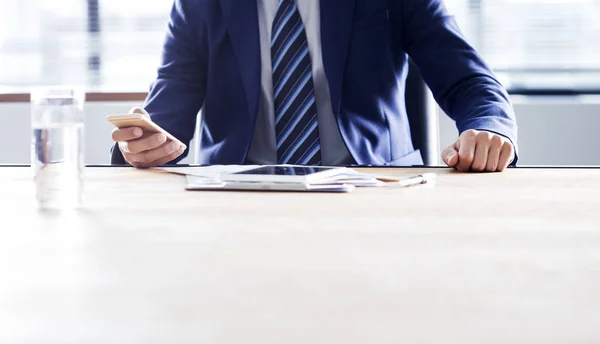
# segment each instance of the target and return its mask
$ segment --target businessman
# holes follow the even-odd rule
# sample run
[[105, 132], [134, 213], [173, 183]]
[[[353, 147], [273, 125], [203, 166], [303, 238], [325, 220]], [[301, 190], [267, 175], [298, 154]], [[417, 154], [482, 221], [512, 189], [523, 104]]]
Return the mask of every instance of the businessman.
[[[175, 0], [163, 49], [162, 64], [144, 107], [154, 121], [186, 144], [193, 138], [198, 111], [203, 110], [197, 160], [203, 164], [241, 164], [372, 165], [403, 166], [423, 163], [420, 153], [413, 148], [405, 107], [405, 82], [407, 71], [407, 55], [413, 59], [442, 109], [456, 122], [460, 135], [455, 143], [443, 151], [442, 157], [446, 164], [461, 171], [502, 171], [516, 160], [517, 125], [514, 113], [506, 92], [477, 52], [466, 42], [455, 21], [447, 12], [442, 0]], [[139, 127], [113, 131], [112, 137], [118, 144], [112, 155], [112, 163], [128, 163], [141, 169], [178, 161], [188, 154], [180, 145], [169, 143], [162, 134], [146, 135]]]

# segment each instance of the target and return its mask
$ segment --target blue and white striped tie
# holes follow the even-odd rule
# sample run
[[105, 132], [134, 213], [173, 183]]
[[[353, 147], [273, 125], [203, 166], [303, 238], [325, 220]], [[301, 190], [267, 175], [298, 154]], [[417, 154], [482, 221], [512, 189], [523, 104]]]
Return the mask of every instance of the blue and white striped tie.
[[321, 153], [312, 69], [312, 65], [305, 28], [295, 0], [279, 0], [279, 5], [272, 29], [271, 52], [272, 59], [276, 136], [278, 163], [282, 164], [321, 165]]

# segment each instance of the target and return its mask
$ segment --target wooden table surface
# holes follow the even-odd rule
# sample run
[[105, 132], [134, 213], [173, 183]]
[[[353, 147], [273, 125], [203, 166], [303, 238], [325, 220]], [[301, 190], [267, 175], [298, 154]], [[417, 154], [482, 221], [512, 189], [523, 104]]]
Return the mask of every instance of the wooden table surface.
[[[439, 169], [437, 185], [399, 189], [360, 189], [350, 194], [327, 194], [212, 192], [185, 192], [185, 178], [161, 172], [116, 168], [87, 168], [86, 173], [86, 206], [82, 210], [57, 214], [40, 213], [35, 209], [30, 169], [3, 167], [0, 176], [0, 343], [495, 343], [600, 343], [600, 169], [514, 169], [502, 174], [462, 174]], [[421, 171], [412, 169], [375, 170], [380, 173], [409, 176]]]

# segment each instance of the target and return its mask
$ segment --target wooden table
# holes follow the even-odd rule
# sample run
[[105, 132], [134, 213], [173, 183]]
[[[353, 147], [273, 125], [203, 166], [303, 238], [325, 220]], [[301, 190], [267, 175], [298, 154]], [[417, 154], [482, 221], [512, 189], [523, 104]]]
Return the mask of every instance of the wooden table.
[[[28, 168], [0, 168], [0, 213], [0, 343], [482, 343], [600, 343], [600, 169], [515, 169], [503, 174], [461, 174], [439, 169], [437, 185], [398, 189], [361, 189], [349, 194], [301, 194], [217, 192], [184, 192], [184, 177], [157, 172], [118, 168], [89, 168], [86, 172], [86, 209], [57, 215], [37, 212], [32, 199], [33, 189]], [[388, 169], [376, 172], [394, 175], [413, 175], [421, 170]]]

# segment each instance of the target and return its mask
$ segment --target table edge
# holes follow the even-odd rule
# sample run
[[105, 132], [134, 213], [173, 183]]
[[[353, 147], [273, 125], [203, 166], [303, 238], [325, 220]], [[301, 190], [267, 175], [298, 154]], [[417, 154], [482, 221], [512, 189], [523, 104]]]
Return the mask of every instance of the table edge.
[[[509, 169], [522, 170], [524, 169], [533, 170], [600, 170], [600, 166], [591, 165], [589, 166], [582, 166], [572, 165], [568, 166], [550, 165], [545, 166], [525, 166], [509, 167]], [[346, 167], [351, 168], [387, 169], [395, 170], [404, 169], [402, 170], [419, 169], [447, 170], [450, 168], [443, 166], [379, 166], [355, 165]], [[111, 164], [90, 164], [84, 166], [87, 168], [133, 168], [129, 165]], [[177, 168], [211, 166], [209, 165], [185, 164], [173, 164], [171, 165], [164, 165], [160, 167]], [[27, 168], [32, 166], [29, 164], [0, 164], [0, 168]]]
[[[145, 101], [147, 94], [146, 92], [87, 92], [85, 102], [141, 102]], [[0, 103], [30, 103], [30, 93], [0, 93]]]

